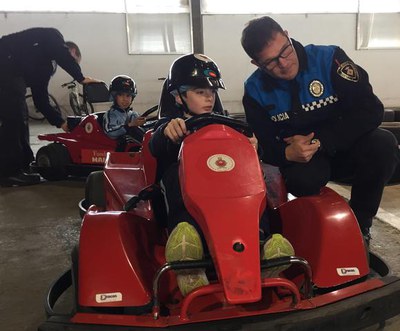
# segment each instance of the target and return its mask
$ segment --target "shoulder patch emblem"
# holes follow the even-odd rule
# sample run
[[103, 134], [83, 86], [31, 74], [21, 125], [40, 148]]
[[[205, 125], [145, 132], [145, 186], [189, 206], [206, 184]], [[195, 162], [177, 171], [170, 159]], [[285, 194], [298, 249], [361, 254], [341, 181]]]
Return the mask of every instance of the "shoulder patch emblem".
[[312, 96], [313, 95], [315, 97], [319, 97], [323, 94], [324, 90], [324, 87], [322, 83], [318, 80], [313, 80], [310, 84], [309, 86], [309, 90]]
[[342, 78], [343, 78], [350, 81], [357, 82], [359, 81], [359, 76], [358, 71], [356, 67], [353, 62], [347, 61], [339, 65], [337, 72]]

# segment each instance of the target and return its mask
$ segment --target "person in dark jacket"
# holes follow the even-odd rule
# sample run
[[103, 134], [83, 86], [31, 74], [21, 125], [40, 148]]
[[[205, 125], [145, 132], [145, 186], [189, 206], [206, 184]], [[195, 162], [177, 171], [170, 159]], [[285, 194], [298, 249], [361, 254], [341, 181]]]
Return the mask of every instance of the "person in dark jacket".
[[369, 243], [372, 220], [378, 210], [384, 187], [391, 177], [399, 158], [396, 139], [390, 132], [379, 128], [383, 115], [383, 105], [374, 93], [366, 71], [352, 61], [340, 47], [310, 45], [304, 46], [289, 36], [276, 21], [269, 17], [265, 16], [251, 20], [243, 30], [241, 42], [244, 49], [258, 69], [246, 80], [243, 100], [247, 121], [253, 129], [263, 150], [263, 161], [279, 167], [287, 186], [288, 191], [297, 196], [318, 194], [321, 187], [325, 186], [330, 179], [352, 178], [352, 188], [350, 204], [356, 216], [365, 239]]
[[65, 42], [61, 33], [53, 28], [32, 28], [23, 31], [0, 37], [0, 185], [9, 186], [34, 184], [40, 182], [40, 177], [35, 174], [27, 174], [22, 171], [28, 168], [29, 164], [34, 158], [29, 143], [28, 114], [25, 99], [26, 88], [30, 87], [35, 105], [51, 124], [68, 132], [67, 123], [55, 109], [49, 104], [48, 87], [49, 81], [58, 64], [76, 80], [82, 84], [98, 81], [91, 78], [83, 76], [79, 63], [81, 59], [81, 54], [78, 46], [72, 42]]

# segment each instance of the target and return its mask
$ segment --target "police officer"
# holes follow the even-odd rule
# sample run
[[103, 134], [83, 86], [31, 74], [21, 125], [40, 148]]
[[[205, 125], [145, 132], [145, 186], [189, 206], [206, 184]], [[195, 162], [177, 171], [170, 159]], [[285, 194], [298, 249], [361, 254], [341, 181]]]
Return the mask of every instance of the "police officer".
[[390, 132], [379, 128], [383, 114], [383, 104], [374, 94], [366, 71], [351, 60], [342, 49], [336, 46], [320, 46], [312, 45], [304, 46], [295, 40], [291, 39], [278, 23], [269, 17], [265, 16], [250, 21], [242, 32], [241, 44], [257, 69], [246, 81], [243, 102], [247, 119], [264, 151], [263, 161], [279, 167], [287, 186], [288, 191], [297, 196], [318, 194], [321, 187], [325, 186], [330, 179], [352, 177], [352, 190], [350, 204], [357, 218], [364, 237], [369, 244], [371, 222], [377, 212], [385, 185], [391, 177], [399, 158], [396, 139]]
[[27, 118], [27, 109], [25, 101], [26, 88], [30, 87], [35, 105], [51, 124], [63, 129], [64, 131], [68, 130], [66, 121], [60, 115], [49, 103], [48, 90], [49, 81], [58, 64], [77, 81], [84, 84], [98, 81], [91, 78], [83, 76], [79, 63], [81, 59], [81, 54], [77, 45], [72, 42], [65, 42], [61, 33], [53, 28], [32, 28], [27, 30], [4, 36], [0, 40], [0, 185], [7, 186], [14, 186], [34, 184], [40, 182], [40, 177], [36, 174], [27, 174], [23, 172], [33, 159], [33, 153], [29, 145], [29, 134]]

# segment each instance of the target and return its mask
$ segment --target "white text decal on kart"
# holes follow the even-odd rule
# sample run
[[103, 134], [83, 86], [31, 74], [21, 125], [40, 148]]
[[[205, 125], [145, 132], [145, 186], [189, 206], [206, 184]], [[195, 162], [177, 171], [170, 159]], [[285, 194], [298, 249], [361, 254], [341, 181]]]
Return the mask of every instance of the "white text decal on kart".
[[118, 301], [122, 301], [122, 293], [118, 292], [114, 292], [116, 293], [108, 293], [96, 294], [96, 302], [99, 303], [114, 302]]
[[336, 269], [339, 276], [347, 276], [360, 275], [359, 269], [356, 267], [345, 267], [341, 268], [338, 268]]

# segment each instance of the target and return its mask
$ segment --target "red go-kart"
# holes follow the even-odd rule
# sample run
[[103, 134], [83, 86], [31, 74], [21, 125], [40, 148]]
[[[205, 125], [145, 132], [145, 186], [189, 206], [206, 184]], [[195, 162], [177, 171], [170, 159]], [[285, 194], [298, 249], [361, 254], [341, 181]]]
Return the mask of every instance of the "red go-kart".
[[[248, 133], [247, 124], [216, 115], [207, 115], [188, 120], [187, 127], [193, 133], [184, 139], [181, 150], [179, 169], [181, 189], [186, 207], [201, 228], [206, 240], [210, 256], [203, 260], [166, 263], [164, 254], [167, 235], [155, 184], [156, 162], [149, 152], [147, 144], [151, 132], [146, 134], [141, 153], [108, 153], [104, 171], [91, 189], [103, 188], [103, 200], [97, 205], [91, 205], [83, 218], [79, 246], [72, 254], [72, 268], [62, 275], [51, 287], [47, 296], [46, 311], [49, 318], [38, 329], [43, 331], [56, 330], [220, 330], [356, 330], [378, 323], [400, 313], [400, 280], [391, 275], [387, 266], [379, 257], [367, 251], [355, 216], [344, 199], [328, 188], [322, 189], [319, 195], [297, 198], [288, 201], [277, 176], [271, 176], [268, 166], [264, 170], [267, 184], [256, 152], [243, 133]], [[265, 260], [260, 259], [259, 222], [265, 208], [268, 208], [268, 221], [293, 244], [296, 256]], [[198, 288], [183, 298], [178, 290], [174, 270], [205, 268], [211, 284]], [[74, 306], [70, 314], [57, 313], [57, 301], [72, 284]], [[286, 264], [291, 266], [276, 278], [264, 278], [262, 271]]]
[[[59, 180], [64, 179], [69, 175], [86, 175], [95, 170], [103, 169], [107, 152], [117, 151], [115, 150], [126, 151], [139, 150], [142, 143], [130, 137], [122, 137], [118, 140], [112, 139], [105, 134], [103, 128], [103, 119], [105, 112], [96, 112], [83, 117], [73, 116], [67, 118], [69, 130], [71, 131], [64, 133], [39, 134], [38, 139], [52, 142], [40, 148], [36, 155], [36, 161], [32, 163], [31, 168], [47, 180]], [[157, 110], [158, 106], [151, 108], [142, 115], [146, 117]], [[152, 124], [151, 120], [147, 125], [147, 127]]]

